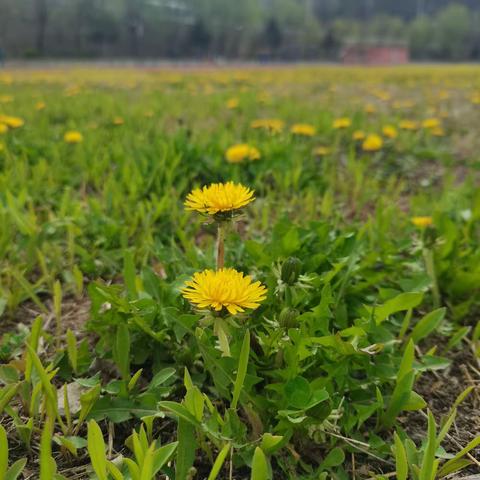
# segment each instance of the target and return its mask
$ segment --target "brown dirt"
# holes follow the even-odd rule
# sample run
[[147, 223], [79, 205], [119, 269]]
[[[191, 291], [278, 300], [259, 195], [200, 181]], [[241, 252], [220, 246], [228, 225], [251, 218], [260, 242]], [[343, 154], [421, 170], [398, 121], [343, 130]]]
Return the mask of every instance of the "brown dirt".
[[[468, 342], [464, 342], [458, 349], [450, 352], [446, 355], [453, 363], [445, 370], [425, 373], [418, 379], [415, 385], [415, 391], [421, 395], [427, 402], [438, 423], [447, 415], [458, 396], [469, 386], [475, 387], [457, 409], [457, 415], [448, 435], [442, 444], [447, 452], [455, 454], [468, 444], [472, 440], [480, 434], [480, 418], [478, 414], [480, 403], [480, 371], [478, 362], [473, 353], [473, 349]], [[400, 422], [414, 441], [419, 445], [424, 437], [427, 427], [426, 413], [416, 411], [400, 418]], [[480, 473], [480, 446], [471, 452], [471, 460], [479, 463], [462, 471], [462, 475], [452, 478], [460, 478], [467, 473]]]

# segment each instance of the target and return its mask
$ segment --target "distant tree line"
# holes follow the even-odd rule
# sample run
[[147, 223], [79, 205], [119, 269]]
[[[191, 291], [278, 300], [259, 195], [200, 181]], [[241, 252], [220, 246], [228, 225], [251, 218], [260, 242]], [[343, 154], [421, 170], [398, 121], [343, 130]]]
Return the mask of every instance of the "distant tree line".
[[289, 59], [335, 59], [344, 43], [350, 41], [401, 42], [409, 45], [412, 58], [459, 61], [480, 59], [480, 2], [476, 0], [450, 1], [444, 0], [152, 0], [0, 0], [0, 48], [10, 57], [71, 57], [82, 58], [100, 57], [187, 58]]

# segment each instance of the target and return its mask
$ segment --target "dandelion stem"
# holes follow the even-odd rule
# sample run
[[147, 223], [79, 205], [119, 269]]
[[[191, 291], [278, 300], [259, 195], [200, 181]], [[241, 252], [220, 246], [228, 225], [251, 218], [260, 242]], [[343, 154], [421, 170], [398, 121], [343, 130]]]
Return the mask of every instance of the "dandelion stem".
[[222, 222], [218, 222], [217, 239], [217, 251], [216, 262], [217, 270], [222, 269], [224, 266], [225, 247], [224, 246], [224, 227]]
[[432, 293], [434, 305], [435, 309], [439, 307], [441, 303], [441, 298], [436, 274], [435, 267], [433, 252], [429, 247], [425, 247], [423, 251], [424, 260], [427, 273], [431, 280], [432, 284]]

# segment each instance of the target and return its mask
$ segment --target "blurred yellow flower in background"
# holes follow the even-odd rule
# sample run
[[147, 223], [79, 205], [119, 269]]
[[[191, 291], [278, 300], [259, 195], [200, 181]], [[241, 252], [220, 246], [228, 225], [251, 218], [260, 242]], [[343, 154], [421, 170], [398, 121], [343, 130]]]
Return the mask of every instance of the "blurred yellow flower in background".
[[369, 134], [365, 139], [362, 145], [362, 149], [365, 151], [372, 152], [377, 151], [381, 149], [383, 145], [383, 141], [381, 137], [379, 135], [375, 134]]
[[421, 228], [425, 228], [432, 225], [433, 223], [433, 218], [430, 216], [416, 216], [411, 219], [411, 220], [413, 224], [417, 227]]
[[401, 120], [399, 124], [399, 128], [405, 130], [417, 130], [418, 128], [418, 124], [416, 121], [410, 120]]
[[310, 137], [315, 135], [316, 131], [315, 127], [312, 125], [303, 123], [293, 124], [290, 130], [292, 134], [300, 136], [306, 136]]
[[250, 127], [254, 129], [263, 129], [268, 131], [272, 133], [280, 133], [283, 129], [285, 124], [282, 120], [278, 119], [258, 119], [251, 122]]
[[125, 123], [123, 118], [118, 116], [113, 118], [113, 125], [118, 126], [123, 125]]
[[350, 127], [352, 122], [351, 123], [351, 119], [347, 117], [340, 117], [342, 118], [338, 118], [333, 121], [333, 128], [336, 129], [344, 129]]
[[8, 130], [8, 126], [6, 124], [2, 123], [0, 123], [0, 134], [5, 134]]
[[398, 135], [396, 128], [390, 125], [387, 125], [382, 128], [382, 132], [385, 137], [392, 139], [396, 138]]
[[0, 115], [0, 123], [2, 123], [13, 129], [15, 129], [23, 126], [24, 124], [24, 120], [18, 117], [8, 116], [4, 115]]
[[441, 125], [441, 123], [439, 119], [435, 118], [427, 118], [429, 119], [425, 119], [422, 123], [422, 127], [426, 129], [432, 129], [439, 128]]
[[325, 146], [318, 146], [313, 150], [313, 154], [319, 156], [324, 156], [330, 154], [331, 150], [331, 149]]
[[412, 108], [415, 104], [416, 103], [412, 100], [397, 100], [399, 101], [394, 101], [392, 105], [394, 109], [407, 109]]
[[237, 98], [232, 98], [227, 101], [226, 105], [228, 109], [234, 109], [238, 108], [239, 104], [239, 99]]
[[445, 133], [444, 129], [440, 126], [433, 128], [428, 131], [434, 136], [440, 137], [445, 135]]
[[258, 149], [254, 147], [247, 144], [238, 144], [232, 146], [228, 148], [225, 154], [226, 158], [229, 163], [239, 163], [245, 160], [256, 160], [260, 159], [261, 155]]
[[364, 140], [366, 135], [365, 134], [362, 130], [357, 130], [355, 131], [354, 131], [352, 136], [353, 140], [359, 141]]
[[83, 136], [80, 132], [76, 131], [69, 131], [64, 134], [64, 140], [66, 143], [73, 144], [77, 144], [82, 142], [83, 140]]
[[81, 90], [79, 86], [73, 85], [68, 87], [67, 87], [64, 92], [65, 96], [70, 97], [71, 97], [75, 96], [79, 94]]

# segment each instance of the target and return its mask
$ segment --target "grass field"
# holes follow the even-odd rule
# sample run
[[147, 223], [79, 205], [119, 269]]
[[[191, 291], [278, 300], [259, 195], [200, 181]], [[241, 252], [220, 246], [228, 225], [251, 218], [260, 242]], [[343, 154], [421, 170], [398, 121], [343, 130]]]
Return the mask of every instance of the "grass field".
[[173, 480], [364, 479], [435, 480], [480, 472], [480, 187], [480, 66], [412, 66], [397, 68], [288, 67], [209, 69], [23, 69], [0, 72], [0, 479], [168, 479]]

